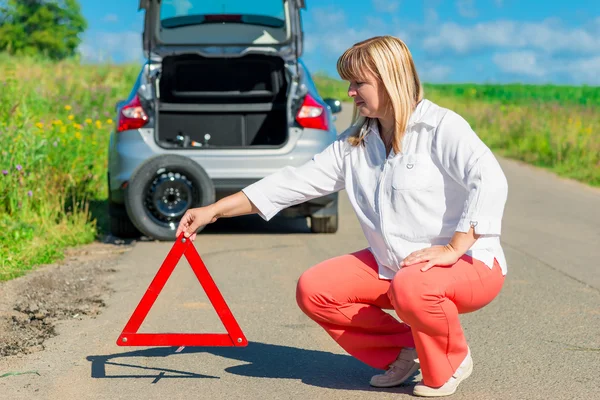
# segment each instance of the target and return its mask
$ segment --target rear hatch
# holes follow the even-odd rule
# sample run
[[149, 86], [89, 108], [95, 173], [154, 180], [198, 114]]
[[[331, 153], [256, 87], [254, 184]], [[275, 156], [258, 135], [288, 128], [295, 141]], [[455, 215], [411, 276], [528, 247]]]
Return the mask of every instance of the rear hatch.
[[303, 37], [300, 10], [305, 8], [304, 0], [262, 0], [258, 2], [233, 0], [140, 0], [139, 8], [145, 10], [143, 41], [144, 50], [149, 54], [166, 55], [200, 51], [214, 55], [238, 55], [242, 52], [263, 52], [269, 54], [278, 52], [285, 56], [301, 57]]
[[302, 51], [302, 33], [299, 9], [305, 5], [299, 0], [262, 0], [258, 2], [191, 0], [141, 0], [140, 5], [146, 12], [143, 40], [146, 53], [159, 67], [147, 78], [152, 88], [152, 95], [150, 99], [157, 143], [163, 147], [188, 149], [280, 147], [286, 143], [290, 124], [294, 124], [294, 105], [298, 97], [298, 58]]

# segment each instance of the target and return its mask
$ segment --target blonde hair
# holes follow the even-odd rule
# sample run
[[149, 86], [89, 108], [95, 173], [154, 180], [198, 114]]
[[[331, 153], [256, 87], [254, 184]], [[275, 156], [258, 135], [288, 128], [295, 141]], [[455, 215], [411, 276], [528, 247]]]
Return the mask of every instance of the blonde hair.
[[[402, 140], [409, 119], [415, 107], [423, 99], [423, 89], [410, 52], [403, 41], [393, 36], [378, 36], [356, 43], [339, 57], [337, 64], [337, 70], [341, 78], [348, 81], [365, 79], [365, 71], [370, 72], [380, 83], [384, 85], [395, 121], [395, 133], [392, 143], [393, 148], [396, 153], [400, 152]], [[366, 130], [369, 125], [371, 118], [360, 118], [356, 105], [354, 105], [353, 116], [353, 125], [359, 125], [357, 130], [349, 136], [348, 141], [354, 146], [362, 145]]]

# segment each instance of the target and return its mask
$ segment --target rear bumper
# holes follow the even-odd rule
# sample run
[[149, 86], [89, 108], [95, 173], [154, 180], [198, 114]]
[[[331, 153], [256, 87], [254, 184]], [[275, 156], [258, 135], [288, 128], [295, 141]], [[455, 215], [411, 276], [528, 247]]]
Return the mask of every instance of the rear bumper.
[[[337, 215], [338, 211], [338, 193], [334, 193], [314, 199], [282, 210], [278, 215], [292, 218], [297, 217], [307, 217], [311, 216], [318, 217], [328, 217]], [[223, 180], [219, 181], [215, 181], [216, 197], [216, 201], [239, 191], [252, 183], [256, 182], [256, 180], [234, 180], [230, 181]], [[124, 189], [118, 189], [116, 190], [111, 190], [109, 196], [109, 201], [112, 207], [109, 207], [111, 216], [117, 216], [121, 217], [125, 216], [125, 208], [119, 206], [124, 204]]]
[[[217, 199], [236, 192], [261, 179], [287, 166], [300, 166], [305, 163], [335, 140], [337, 136], [335, 130], [326, 131], [311, 129], [289, 128], [289, 140], [283, 147], [272, 149], [201, 150], [193, 149], [165, 149], [156, 144], [153, 129], [142, 129], [121, 132], [117, 134], [111, 133], [109, 152], [108, 182], [109, 186], [109, 201], [115, 205], [124, 204], [124, 192], [123, 185], [128, 182], [134, 171], [150, 158], [163, 154], [179, 154], [190, 158], [203, 167], [215, 185]], [[284, 210], [281, 214], [303, 216], [312, 215], [320, 210], [337, 209], [337, 193]]]

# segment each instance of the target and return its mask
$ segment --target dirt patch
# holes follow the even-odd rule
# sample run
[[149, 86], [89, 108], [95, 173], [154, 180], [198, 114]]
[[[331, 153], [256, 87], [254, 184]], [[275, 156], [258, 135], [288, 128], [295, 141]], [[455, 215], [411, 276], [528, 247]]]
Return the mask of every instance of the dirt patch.
[[130, 249], [130, 245], [97, 242], [67, 251], [65, 259], [59, 263], [45, 266], [23, 277], [7, 282], [0, 282], [0, 357], [19, 354], [26, 354], [43, 350], [45, 340], [56, 335], [55, 323], [60, 320], [76, 318], [95, 317], [105, 305], [105, 301], [111, 293], [108, 283], [108, 277], [114, 272], [119, 256]]

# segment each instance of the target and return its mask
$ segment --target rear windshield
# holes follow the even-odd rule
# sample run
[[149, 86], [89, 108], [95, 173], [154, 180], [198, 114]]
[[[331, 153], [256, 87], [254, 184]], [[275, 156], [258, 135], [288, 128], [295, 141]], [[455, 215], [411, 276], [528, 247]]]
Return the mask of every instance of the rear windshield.
[[195, 43], [214, 44], [280, 43], [286, 41], [289, 37], [289, 24], [286, 20], [286, 0], [262, 0], [258, 1], [240, 0], [161, 0], [160, 5], [159, 37], [164, 44], [170, 43], [189, 44]]
[[285, 23], [285, 14], [283, 0], [263, 0], [257, 1], [237, 0], [164, 0], [161, 2], [160, 15], [161, 21], [169, 20], [178, 17], [201, 16], [212, 15], [224, 15], [260, 16], [269, 17], [274, 20], [279, 20], [281, 25]]

